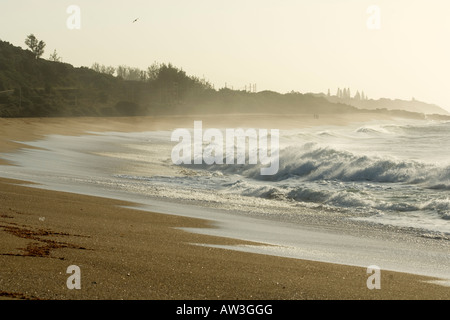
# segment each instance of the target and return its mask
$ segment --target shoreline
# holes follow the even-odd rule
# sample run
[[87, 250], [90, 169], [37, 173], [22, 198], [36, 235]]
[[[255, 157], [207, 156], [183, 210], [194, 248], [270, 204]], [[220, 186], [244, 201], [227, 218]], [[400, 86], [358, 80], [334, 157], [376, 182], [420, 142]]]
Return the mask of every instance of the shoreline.
[[[309, 127], [321, 125], [343, 125], [353, 122], [377, 120], [388, 120], [396, 118], [385, 115], [373, 113], [359, 113], [357, 114], [334, 114], [324, 115], [319, 119], [313, 118], [311, 114], [301, 115], [280, 115], [267, 119], [268, 115], [264, 114], [236, 115], [231, 114], [223, 115], [218, 119], [218, 115], [171, 116], [155, 117], [150, 116], [138, 117], [89, 117], [69, 118], [65, 117], [43, 118], [0, 118], [0, 149], [1, 153], [13, 151], [24, 147], [20, 142], [37, 140], [46, 135], [53, 134], [70, 135], [74, 136], [96, 132], [116, 131], [121, 132], [137, 132], [167, 130], [173, 130], [181, 127], [192, 128], [195, 120], [202, 120], [205, 127], [256, 127], [263, 124], [268, 128], [277, 128], [282, 127], [286, 129]], [[6, 164], [4, 160], [0, 156], [0, 164]]]
[[[4, 239], [0, 258], [3, 265], [9, 267], [8, 273], [11, 278], [32, 279], [26, 272], [38, 272], [29, 269], [32, 264], [37, 270], [59, 270], [59, 282], [51, 283], [51, 293], [47, 294], [39, 289], [32, 295], [33, 282], [14, 283], [14, 279], [0, 276], [0, 296], [12, 298], [17, 297], [52, 299], [103, 299], [180, 299], [450, 299], [450, 288], [423, 282], [434, 279], [411, 274], [383, 271], [382, 290], [368, 290], [366, 286], [367, 274], [365, 268], [257, 254], [190, 244], [194, 243], [224, 246], [242, 244], [256, 244], [235, 239], [204, 235], [183, 231], [178, 228], [211, 228], [210, 221], [171, 215], [145, 212], [119, 207], [118, 205], [136, 206], [121, 201], [21, 186], [8, 179], [0, 179], [0, 195], [8, 201], [8, 209], [4, 208], [0, 218], [2, 225], [0, 236]], [[111, 119], [101, 120], [94, 118], [75, 119], [0, 119], [0, 152], [12, 152], [21, 147], [20, 143], [8, 141], [26, 141], [49, 134], [79, 135], [91, 131], [150, 130], [161, 130], [182, 125], [192, 126], [193, 117], [180, 119], [175, 124], [165, 122], [158, 118], [134, 119]], [[92, 274], [96, 275], [101, 281], [93, 280], [86, 290], [75, 291], [64, 288], [66, 275], [61, 268], [68, 263], [82, 260]], [[156, 292], [137, 288], [138, 284], [150, 284], [158, 272], [166, 280], [157, 282], [160, 286]], [[136, 235], [127, 223], [129, 219], [162, 233], [153, 238], [143, 226]], [[152, 263], [139, 261], [142, 251], [156, 253], [160, 259], [152, 259]], [[95, 267], [98, 263], [101, 270], [123, 285], [118, 287], [100, 275]], [[56, 201], [61, 197], [70, 203], [77, 203], [84, 214]], [[163, 268], [156, 268], [153, 263], [160, 266], [166, 255], [175, 258]], [[49, 244], [50, 239], [57, 242], [45, 256], [46, 247], [38, 244]], [[113, 261], [120, 258], [120, 253], [130, 255], [122, 264]], [[176, 263], [177, 259], [185, 262], [184, 267], [191, 266], [189, 273]], [[124, 275], [119, 271], [127, 264], [133, 271]], [[109, 252], [99, 243], [103, 240], [110, 249], [116, 248], [117, 252]], [[87, 229], [93, 232], [87, 236], [85, 223], [88, 216], [90, 225]], [[167, 274], [167, 266], [175, 268], [177, 272]], [[236, 268], [243, 268], [248, 271], [235, 275]], [[48, 208], [45, 220], [41, 222], [44, 208]], [[119, 236], [111, 230], [123, 231], [123, 237]], [[22, 236], [24, 232], [32, 235], [30, 239]], [[23, 265], [19, 259], [27, 259], [27, 266]], [[156, 242], [155, 248], [148, 248], [148, 244]], [[33, 198], [32, 205], [23, 200]], [[59, 241], [70, 237], [73, 242]], [[14, 235], [14, 224], [19, 225], [18, 229]], [[66, 217], [68, 221], [61, 221], [60, 215]], [[208, 276], [208, 280], [202, 278], [205, 271]], [[36, 273], [37, 279], [42, 279], [42, 274]], [[99, 259], [94, 251], [102, 252]], [[47, 232], [42, 236], [42, 225]], [[190, 274], [195, 275], [195, 279], [188, 279]], [[150, 275], [146, 268], [154, 269]], [[99, 290], [99, 282], [105, 285]], [[170, 240], [165, 244], [161, 239]], [[229, 277], [236, 280], [230, 283]], [[296, 125], [294, 120], [290, 125]]]
[[[0, 178], [0, 195], [5, 206], [0, 217], [0, 235], [2, 242], [0, 261], [2, 266], [0, 274], [0, 298], [15, 299], [71, 299], [94, 300], [98, 299], [193, 300], [267, 299], [277, 300], [330, 299], [334, 300], [359, 299], [449, 299], [450, 288], [431, 283], [440, 279], [382, 270], [381, 290], [369, 290], [366, 286], [368, 275], [366, 269], [360, 267], [258, 254], [225, 249], [219, 246], [258, 245], [247, 241], [199, 234], [185, 231], [178, 228], [213, 228], [207, 220], [141, 211], [122, 207], [134, 205], [122, 201], [21, 186], [24, 182]], [[66, 268], [72, 264], [81, 268], [81, 290], [69, 290], [66, 286]]]

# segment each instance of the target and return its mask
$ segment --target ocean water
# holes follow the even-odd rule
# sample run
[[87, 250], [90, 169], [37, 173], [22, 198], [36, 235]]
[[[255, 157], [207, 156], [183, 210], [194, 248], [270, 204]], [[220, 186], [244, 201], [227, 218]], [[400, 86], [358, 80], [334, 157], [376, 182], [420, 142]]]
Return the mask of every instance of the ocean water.
[[[106, 132], [77, 137], [57, 136], [48, 136], [46, 140], [31, 142], [27, 144], [41, 149], [26, 149], [4, 157], [19, 165], [18, 177], [46, 179], [55, 182], [101, 186], [127, 193], [132, 193], [228, 210], [238, 210], [266, 215], [301, 214], [303, 208], [316, 209], [329, 215], [345, 215], [351, 219], [440, 233], [446, 237], [450, 236], [450, 122], [397, 121], [393, 123], [356, 124], [347, 126], [319, 127], [280, 131], [279, 171], [273, 176], [260, 175], [261, 164], [227, 165], [174, 165], [171, 160], [171, 150], [178, 143], [170, 141], [171, 131], [132, 133]], [[3, 171], [11, 173], [11, 167]]]
[[[261, 164], [229, 165], [186, 165], [179, 167], [176, 175], [118, 173], [113, 176], [125, 183], [145, 185], [152, 188], [159, 187], [158, 196], [182, 200], [194, 200], [208, 205], [215, 204], [219, 207], [232, 209], [245, 206], [247, 211], [261, 211], [263, 206], [266, 213], [278, 209], [301, 212], [301, 207], [325, 210], [330, 213], [346, 214], [353, 219], [365, 220], [374, 223], [415, 228], [450, 235], [450, 122], [414, 122], [401, 124], [370, 124], [341, 127], [326, 127], [281, 131], [279, 169], [275, 175], [267, 176], [260, 175]], [[157, 141], [160, 146], [159, 152], [146, 142], [128, 145], [133, 151], [133, 157], [129, 153], [120, 155], [144, 162], [161, 151], [160, 163], [170, 166], [169, 148], [165, 148], [169, 133], [159, 132], [146, 135], [150, 141]], [[169, 143], [169, 147], [173, 147], [174, 143]]]
[[[188, 230], [198, 232], [275, 244], [280, 247], [243, 247], [241, 250], [307, 259], [364, 266], [375, 264], [388, 269], [450, 278], [450, 254], [450, 122], [422, 121], [379, 122], [280, 130], [279, 171], [273, 176], [260, 176], [261, 164], [225, 165], [173, 165], [170, 152], [177, 143], [171, 141], [171, 131], [152, 131], [135, 133], [107, 132], [73, 136], [50, 135], [39, 141], [25, 142], [28, 146], [16, 152], [1, 155], [16, 166], [0, 166], [0, 176], [40, 183], [44, 188], [117, 198], [147, 205], [145, 209], [211, 219], [217, 222], [219, 229]], [[372, 226], [376, 232], [370, 233]]]

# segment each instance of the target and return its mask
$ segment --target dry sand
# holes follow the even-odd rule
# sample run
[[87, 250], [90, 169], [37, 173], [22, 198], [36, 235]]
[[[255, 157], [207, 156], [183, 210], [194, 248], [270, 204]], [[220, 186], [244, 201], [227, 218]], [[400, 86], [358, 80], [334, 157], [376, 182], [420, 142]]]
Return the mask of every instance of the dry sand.
[[[132, 204], [114, 200], [39, 189], [25, 186], [20, 181], [0, 179], [0, 298], [13, 299], [275, 299], [450, 299], [450, 288], [424, 282], [430, 278], [401, 273], [381, 271], [381, 290], [369, 290], [366, 285], [368, 275], [365, 268], [276, 257], [194, 245], [198, 244], [244, 244], [244, 241], [195, 234], [176, 229], [180, 227], [212, 227], [208, 221], [141, 211], [120, 207]], [[0, 119], [0, 152], [11, 152], [22, 146], [18, 141], [36, 140], [46, 134], [80, 134], [86, 131], [140, 131], [169, 129], [182, 126], [192, 127], [193, 118], [170, 117], [160, 118]], [[81, 290], [69, 290], [66, 285], [67, 269], [72, 264], [81, 268]], [[315, 125], [315, 119], [295, 119], [287, 115], [286, 118], [271, 119], [271, 128], [277, 128], [277, 122], [295, 126]], [[233, 126], [254, 126], [262, 122], [221, 117], [223, 126], [233, 122]], [[341, 123], [350, 120], [341, 116], [320, 119], [321, 124]], [[203, 122], [208, 125], [208, 118]]]

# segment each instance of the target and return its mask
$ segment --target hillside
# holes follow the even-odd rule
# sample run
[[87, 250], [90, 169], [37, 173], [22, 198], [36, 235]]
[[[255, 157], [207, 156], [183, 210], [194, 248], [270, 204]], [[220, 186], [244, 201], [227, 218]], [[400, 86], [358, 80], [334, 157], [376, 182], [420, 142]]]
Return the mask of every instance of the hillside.
[[120, 93], [123, 89], [123, 83], [111, 76], [96, 73], [86, 68], [74, 68], [71, 64], [50, 61], [35, 58], [31, 51], [24, 50], [5, 42], [0, 41], [0, 93], [0, 117], [52, 116], [61, 115], [74, 116], [102, 114], [103, 108], [107, 106], [110, 99], [114, 101], [120, 97]]
[[420, 101], [414, 99], [410, 100], [392, 99], [383, 98], [375, 100], [376, 99], [362, 99], [353, 97], [347, 98], [342, 98], [335, 95], [328, 96], [323, 93], [318, 94], [313, 94], [313, 96], [326, 98], [329, 101], [335, 103], [344, 103], [361, 109], [374, 110], [378, 109], [397, 110], [402, 110], [406, 111], [431, 115], [431, 114], [442, 115], [450, 115], [446, 110], [434, 104], [431, 104]]
[[[66, 63], [50, 61], [41, 58], [36, 59], [32, 52], [0, 40], [0, 117], [99, 116], [120, 116], [174, 114], [254, 113], [308, 113], [313, 114], [359, 112], [367, 111], [340, 101], [329, 101], [326, 97], [297, 93], [280, 94], [276, 92], [266, 91], [255, 93], [226, 89], [215, 90], [212, 85], [196, 77], [187, 75], [184, 71], [169, 64], [159, 64], [152, 72], [151, 76], [133, 80], [127, 80], [122, 77], [104, 73], [84, 67], [78, 68]], [[423, 114], [399, 111], [377, 110], [375, 112], [384, 112], [404, 117], [423, 118]]]

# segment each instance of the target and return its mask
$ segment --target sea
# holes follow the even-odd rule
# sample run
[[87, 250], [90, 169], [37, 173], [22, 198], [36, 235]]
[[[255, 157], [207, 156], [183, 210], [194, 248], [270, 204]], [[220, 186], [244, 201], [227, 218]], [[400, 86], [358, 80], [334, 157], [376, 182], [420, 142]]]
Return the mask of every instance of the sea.
[[[357, 265], [383, 264], [389, 269], [450, 277], [450, 126], [449, 121], [401, 120], [372, 122], [280, 129], [279, 146], [279, 169], [275, 175], [260, 175], [262, 164], [191, 164], [175, 165], [171, 159], [171, 151], [177, 143], [171, 140], [172, 131], [120, 132], [91, 132], [78, 136], [47, 135], [43, 140], [24, 142], [24, 149], [1, 156], [15, 166], [0, 166], [0, 176], [40, 183], [43, 188], [116, 198], [137, 202], [151, 210], [215, 219], [221, 231], [187, 230], [280, 245], [284, 250], [276, 252], [266, 248], [263, 253]], [[371, 233], [375, 235], [376, 247], [384, 251], [371, 260], [367, 252]], [[396, 240], [398, 251], [383, 242], [395, 233], [409, 239], [404, 243]], [[359, 257], [354, 251], [358, 251], [354, 246], [359, 240], [361, 244]], [[258, 251], [254, 248], [241, 247], [245, 251]], [[427, 272], [431, 265], [435, 266], [435, 272]], [[430, 258], [430, 247], [437, 248]], [[320, 237], [328, 239], [325, 244], [321, 243]], [[333, 249], [340, 240], [343, 244]], [[336, 232], [339, 236], [329, 237]]]

